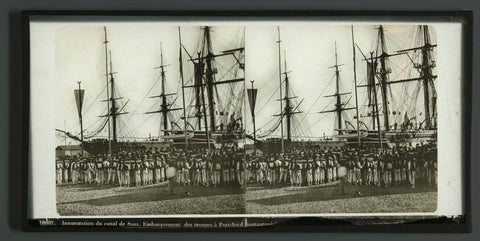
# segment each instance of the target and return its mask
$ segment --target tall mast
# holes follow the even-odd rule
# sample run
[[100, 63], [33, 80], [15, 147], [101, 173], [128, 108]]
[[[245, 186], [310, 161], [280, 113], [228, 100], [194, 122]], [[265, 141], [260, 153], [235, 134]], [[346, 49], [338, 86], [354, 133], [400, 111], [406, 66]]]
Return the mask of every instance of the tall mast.
[[185, 149], [189, 148], [188, 147], [188, 142], [187, 123], [186, 109], [185, 96], [184, 82], [183, 67], [182, 48], [181, 34], [180, 27], [179, 25], [178, 29], [179, 39], [179, 45], [180, 43], [179, 50], [179, 60], [180, 66], [179, 64], [181, 82], [182, 86], [183, 113], [184, 119], [184, 126], [185, 144]]
[[433, 65], [430, 63], [430, 59], [429, 52], [431, 44], [430, 43], [430, 37], [429, 30], [428, 26], [425, 25], [421, 27], [423, 31], [423, 36], [424, 44], [422, 50], [422, 55], [421, 74], [423, 78], [422, 82], [424, 91], [424, 104], [425, 116], [426, 120], [425, 121], [425, 129], [431, 129], [432, 127], [431, 122], [430, 101], [429, 84], [432, 80], [432, 71], [431, 69]]
[[381, 133], [381, 129], [379, 124], [378, 105], [377, 94], [376, 90], [375, 75], [375, 68], [376, 64], [374, 64], [373, 52], [370, 52], [371, 58], [371, 64], [372, 72], [371, 78], [373, 78], [373, 82], [374, 100], [374, 107], [375, 111], [374, 114], [376, 117], [376, 118], [378, 125], [378, 136], [381, 150], [382, 148], [383, 150], [383, 145]]
[[[213, 54], [212, 45], [210, 34], [210, 26], [205, 26], [203, 40], [201, 51], [197, 53], [197, 58], [193, 58], [189, 55], [191, 61], [194, 65], [194, 71], [195, 75], [194, 80], [194, 85], [184, 86], [184, 88], [188, 88], [192, 87], [195, 88], [196, 115], [195, 116], [198, 120], [199, 131], [201, 128], [201, 121], [203, 116], [204, 123], [208, 139], [209, 125], [211, 131], [216, 131], [215, 116], [215, 105], [214, 98], [216, 89], [214, 87], [221, 84], [235, 83], [236, 82], [244, 81], [244, 78], [239, 78], [226, 80], [216, 81], [215, 76], [217, 72], [214, 61], [216, 57], [231, 55], [235, 58], [241, 69], [243, 69], [244, 64], [241, 63], [239, 58], [235, 57], [235, 52], [244, 52], [244, 47], [234, 49], [226, 50], [219, 54]], [[205, 87], [207, 96], [208, 104], [205, 100], [205, 92], [204, 88]], [[210, 116], [210, 124], [208, 124], [207, 115]], [[210, 149], [210, 141], [208, 143]], [[207, 107], [208, 108], [208, 115], [207, 113]]]
[[281, 143], [282, 153], [285, 154], [285, 148], [283, 135], [283, 102], [282, 97], [283, 99], [282, 88], [282, 82], [281, 59], [281, 47], [280, 30], [279, 26], [277, 26], [278, 38], [278, 42], [277, 40], [278, 46], [278, 52], [279, 80], [280, 86], [279, 84], [280, 100], [280, 118], [281, 138]]
[[[200, 53], [198, 53], [199, 58], [198, 62], [193, 62], [194, 64], [194, 84], [195, 102], [196, 112], [195, 116], [197, 117], [198, 126], [198, 130], [201, 130], [202, 126], [201, 124], [202, 120], [202, 116], [206, 114], [202, 110], [202, 99], [203, 79], [204, 65], [200, 58]], [[206, 127], [206, 123], [205, 121], [205, 125]]]
[[[206, 110], [205, 99], [204, 89], [205, 88], [201, 87], [201, 96], [202, 104], [203, 114], [205, 126], [205, 132], [208, 149], [210, 152], [210, 142], [209, 129], [207, 123], [208, 123], [207, 120]], [[200, 54], [197, 55], [199, 55], [198, 57], [200, 58]], [[200, 62], [202, 62], [201, 60]]]
[[[399, 83], [422, 80], [421, 81], [424, 93], [424, 99], [425, 123], [425, 128], [429, 129], [433, 128], [431, 122], [430, 99], [430, 88], [434, 89], [433, 80], [437, 78], [437, 75], [433, 75], [432, 70], [435, 66], [435, 62], [432, 58], [430, 51], [432, 51], [434, 47], [438, 46], [435, 44], [431, 44], [429, 29], [427, 25], [419, 26], [419, 32], [423, 38], [423, 44], [422, 46], [396, 51], [400, 54], [404, 54], [410, 51], [415, 51], [420, 50], [422, 54], [422, 59], [420, 64], [413, 63], [415, 68], [419, 69], [420, 75], [418, 78], [413, 78], [394, 81], [390, 81], [390, 83]], [[432, 110], [435, 112], [435, 109]], [[436, 103], [433, 104], [436, 105]]]
[[162, 120], [160, 126], [160, 130], [163, 129], [164, 135], [168, 135], [169, 132], [168, 127], [168, 121], [167, 114], [171, 111], [178, 110], [182, 108], [169, 108], [170, 104], [168, 103], [167, 102], [167, 96], [173, 95], [176, 93], [166, 93], [166, 88], [165, 67], [169, 66], [170, 65], [165, 65], [163, 61], [163, 52], [162, 43], [160, 43], [160, 66], [158, 67], [153, 68], [156, 69], [160, 69], [161, 79], [161, 94], [156, 96], [151, 96], [151, 98], [161, 98], [161, 103], [160, 110], [156, 111], [146, 112], [146, 114], [159, 113], [163, 114], [162, 115]]
[[355, 96], [355, 100], [356, 106], [355, 104], [356, 113], [357, 119], [356, 117], [357, 135], [357, 139], [358, 145], [360, 148], [361, 144], [360, 134], [359, 121], [359, 117], [360, 119], [358, 108], [358, 100], [357, 87], [356, 68], [356, 55], [355, 46], [354, 33], [353, 24], [351, 27], [352, 40], [353, 52], [353, 66], [354, 82]]
[[344, 107], [345, 103], [342, 103], [341, 98], [342, 95], [351, 94], [350, 92], [345, 93], [341, 93], [340, 90], [340, 83], [339, 66], [343, 66], [343, 64], [338, 64], [338, 60], [336, 42], [335, 43], [335, 65], [328, 67], [330, 68], [334, 68], [336, 83], [336, 90], [335, 94], [326, 96], [324, 97], [335, 97], [336, 99], [335, 108], [332, 110], [322, 111], [318, 113], [324, 113], [335, 112], [337, 116], [338, 134], [340, 135], [343, 133], [342, 128], [342, 112], [346, 110], [356, 109], [354, 108], [356, 107]]
[[110, 84], [111, 90], [110, 88], [111, 93], [110, 98], [107, 102], [111, 102], [110, 105], [111, 108], [106, 116], [110, 116], [112, 119], [112, 130], [113, 136], [112, 141], [114, 142], [110, 144], [110, 152], [113, 144], [117, 143], [117, 116], [125, 114], [127, 114], [127, 112], [121, 112], [125, 106], [126, 102], [119, 112], [118, 109], [117, 105], [116, 100], [121, 99], [123, 98], [121, 97], [116, 97], [115, 94], [115, 83], [114, 74], [117, 72], [113, 72], [112, 58], [111, 51], [110, 54]]
[[167, 101], [165, 91], [165, 75], [163, 59], [163, 54], [162, 43], [160, 43], [161, 67], [160, 65], [161, 75], [161, 82], [162, 80], [161, 88], [162, 102], [161, 107], [162, 111], [163, 123], [164, 135], [167, 135], [168, 122], [167, 119]]
[[[105, 48], [105, 66], [106, 86], [106, 94], [107, 94], [106, 98], [107, 106], [107, 110], [110, 110], [110, 103], [108, 100], [110, 99], [108, 86], [109, 82], [109, 78], [108, 63], [108, 43], [106, 26], [104, 26], [104, 43], [103, 41]], [[110, 115], [107, 115], [108, 138], [109, 146], [109, 153], [111, 156], [112, 152], [111, 138], [110, 121]]]
[[206, 73], [205, 71], [206, 79], [206, 84], [208, 103], [208, 107], [210, 118], [210, 131], [216, 131], [215, 116], [215, 106], [213, 89], [214, 83], [214, 74], [213, 64], [214, 56], [212, 52], [212, 46], [210, 34], [210, 27], [206, 26], [204, 30], [206, 51], [207, 51], [206, 56]]
[[[254, 89], [254, 80], [251, 80], [251, 88], [249, 96], [249, 100], [251, 109], [251, 113], [253, 125], [253, 134], [254, 154], [256, 154], [256, 130], [255, 111], [255, 102], [257, 90]], [[247, 91], [248, 93], [248, 90]]]
[[339, 72], [338, 63], [337, 48], [336, 41], [335, 43], [335, 63], [334, 68], [335, 68], [336, 88], [336, 108], [338, 125], [338, 129], [339, 129], [338, 133], [340, 134], [342, 133], [341, 129], [342, 131], [342, 106], [340, 94]]
[[287, 68], [286, 58], [286, 54], [284, 51], [284, 63], [285, 73], [284, 71], [285, 77], [285, 103], [286, 101], [285, 110], [286, 121], [287, 135], [287, 139], [290, 143], [291, 141], [291, 122], [292, 110], [290, 102], [289, 91], [289, 82]]
[[[83, 122], [82, 115], [83, 95], [81, 88], [81, 81], [78, 81], [78, 96], [79, 105], [81, 105], [77, 108], [79, 108], [78, 115], [79, 113], [80, 130], [81, 138], [81, 142], [82, 144], [84, 140], [83, 131]], [[82, 145], [82, 155], [84, 154], [84, 150]]]
[[[388, 104], [388, 99], [387, 90], [388, 78], [387, 73], [388, 75], [391, 71], [387, 69], [386, 64], [386, 60], [389, 56], [386, 49], [386, 44], [384, 34], [384, 30], [382, 25], [380, 25], [378, 29], [379, 39], [379, 45], [381, 53], [378, 57], [380, 60], [380, 68], [381, 66], [380, 75], [380, 84], [382, 96], [382, 100], [384, 120], [384, 126], [386, 131], [390, 130], [389, 129], [389, 125]], [[378, 125], [380, 129], [380, 124], [378, 121]]]
[[111, 94], [110, 98], [111, 104], [111, 111], [110, 111], [112, 119], [113, 142], [116, 143], [117, 141], [117, 131], [116, 126], [117, 110], [116, 106], [114, 81], [113, 73], [112, 58], [111, 51], [110, 54], [110, 80]]

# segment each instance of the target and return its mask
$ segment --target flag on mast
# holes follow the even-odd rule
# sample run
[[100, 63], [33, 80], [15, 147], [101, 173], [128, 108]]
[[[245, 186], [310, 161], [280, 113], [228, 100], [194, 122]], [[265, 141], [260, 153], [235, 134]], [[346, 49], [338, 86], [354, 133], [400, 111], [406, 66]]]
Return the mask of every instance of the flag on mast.
[[255, 111], [255, 107], [257, 92], [259, 90], [251, 88], [253, 89], [247, 89], [247, 93], [250, 107], [251, 113], [253, 115]]
[[85, 90], [83, 89], [75, 89], [74, 91], [76, 103], [79, 116], [81, 115], [82, 111], [84, 95]]

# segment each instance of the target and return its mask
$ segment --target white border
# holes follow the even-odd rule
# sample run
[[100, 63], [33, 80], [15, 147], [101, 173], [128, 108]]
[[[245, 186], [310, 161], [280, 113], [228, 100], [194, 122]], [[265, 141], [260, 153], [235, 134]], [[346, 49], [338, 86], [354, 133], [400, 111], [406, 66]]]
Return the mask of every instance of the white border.
[[53, 93], [55, 93], [55, 34], [57, 28], [68, 26], [113, 26], [137, 24], [144, 24], [178, 26], [225, 25], [246, 25], [246, 35], [249, 25], [282, 25], [293, 24], [297, 25], [310, 24], [351, 25], [380, 24], [397, 25], [418, 24], [422, 22], [358, 21], [342, 21], [338, 22], [326, 21], [313, 21], [310, 16], [307, 21], [300, 18], [296, 21], [281, 20], [257, 21], [165, 21], [115, 22], [101, 21], [71, 22], [37, 21], [33, 20], [30, 24], [30, 51], [31, 55], [30, 96], [31, 159], [29, 161], [29, 200], [31, 204], [28, 213], [29, 218], [129, 218], [133, 217], [152, 218], [187, 218], [210, 217], [297, 217], [301, 216], [316, 217], [320, 216], [324, 217], [397, 216], [435, 216], [439, 215], [454, 216], [464, 214], [463, 199], [463, 185], [461, 145], [461, 112], [462, 108], [461, 87], [461, 45], [462, 27], [460, 23], [427, 23], [435, 28], [438, 41], [437, 80], [438, 106], [438, 177], [438, 204], [436, 212], [424, 213], [338, 213], [316, 214], [249, 214], [215, 215], [163, 215], [113, 216], [61, 216], [56, 212], [55, 177], [54, 165], [55, 159], [55, 138], [54, 129], [55, 118]]

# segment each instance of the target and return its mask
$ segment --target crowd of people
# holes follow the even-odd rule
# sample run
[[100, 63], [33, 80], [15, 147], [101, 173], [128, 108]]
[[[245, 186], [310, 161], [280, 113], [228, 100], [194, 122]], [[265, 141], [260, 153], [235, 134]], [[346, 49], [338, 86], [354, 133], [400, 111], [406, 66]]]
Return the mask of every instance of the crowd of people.
[[[374, 148], [351, 148], [347, 147], [339, 151], [317, 149], [309, 150], [292, 149], [286, 152], [285, 157], [281, 154], [272, 154], [268, 155], [258, 154], [247, 155], [246, 172], [247, 183], [255, 184], [305, 186], [318, 185], [340, 181], [340, 175], [344, 175], [344, 180], [353, 185], [389, 186], [409, 183], [413, 189], [417, 182], [424, 182], [430, 185], [437, 185], [437, 146], [432, 144], [400, 146], [381, 150]], [[345, 173], [339, 172], [342, 166]]]
[[145, 186], [170, 181], [179, 185], [185, 186], [189, 185], [214, 187], [232, 185], [239, 185], [243, 187], [245, 172], [243, 151], [233, 149], [217, 150], [210, 151], [197, 149], [198, 150], [171, 150], [167, 152], [144, 151], [115, 153], [110, 156], [105, 154], [101, 155], [68, 156], [63, 158], [57, 158], [56, 163], [56, 183], [90, 184], [120, 186], [122, 187]]
[[[229, 149], [217, 149], [210, 152], [204, 149], [190, 150], [172, 150], [164, 152], [144, 151], [115, 153], [110, 156], [105, 154], [99, 155], [69, 156], [56, 159], [56, 183], [88, 184], [107, 185], [126, 187], [151, 185], [170, 181], [182, 186], [202, 186], [215, 187], [233, 185], [237, 185], [243, 188], [247, 184], [306, 186], [310, 186], [336, 182], [343, 178], [344, 181], [353, 185], [387, 186], [406, 184], [410, 184], [413, 189], [417, 182], [423, 182], [429, 185], [437, 185], [437, 147], [433, 144], [386, 148], [382, 150], [374, 148], [352, 148], [346, 147], [340, 150], [326, 150], [318, 149], [302, 150], [293, 148], [287, 151], [285, 155], [280, 154], [264, 154], [260, 153], [245, 155], [243, 150]], [[168, 175], [170, 168], [172, 175]]]

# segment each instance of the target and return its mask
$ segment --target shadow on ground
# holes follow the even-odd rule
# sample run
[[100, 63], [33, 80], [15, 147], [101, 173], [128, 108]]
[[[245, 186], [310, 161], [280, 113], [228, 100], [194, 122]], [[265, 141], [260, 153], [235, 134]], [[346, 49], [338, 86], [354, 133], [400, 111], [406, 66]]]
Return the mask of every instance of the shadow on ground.
[[[237, 187], [224, 187], [218, 188], [206, 187], [184, 186], [176, 186], [174, 189], [174, 194], [170, 196], [170, 191], [168, 186], [154, 186], [150, 187], [146, 187], [132, 188], [119, 191], [119, 195], [112, 196], [93, 199], [80, 201], [66, 202], [60, 202], [56, 204], [72, 204], [79, 203], [96, 206], [107, 206], [111, 205], [133, 203], [157, 201], [170, 200], [189, 198], [194, 198], [210, 196], [234, 194], [241, 194], [244, 190]], [[90, 189], [101, 189], [98, 185], [97, 188], [93, 187]]]
[[309, 202], [330, 200], [345, 199], [359, 197], [386, 195], [399, 194], [416, 193], [433, 192], [437, 191], [436, 187], [424, 185], [420, 185], [413, 189], [409, 185], [406, 184], [402, 185], [385, 188], [383, 187], [365, 186], [361, 186], [345, 185], [345, 194], [341, 194], [340, 186], [318, 187], [314, 187], [293, 191], [292, 194], [251, 200], [247, 201], [263, 205], [272, 206], [285, 204]]

